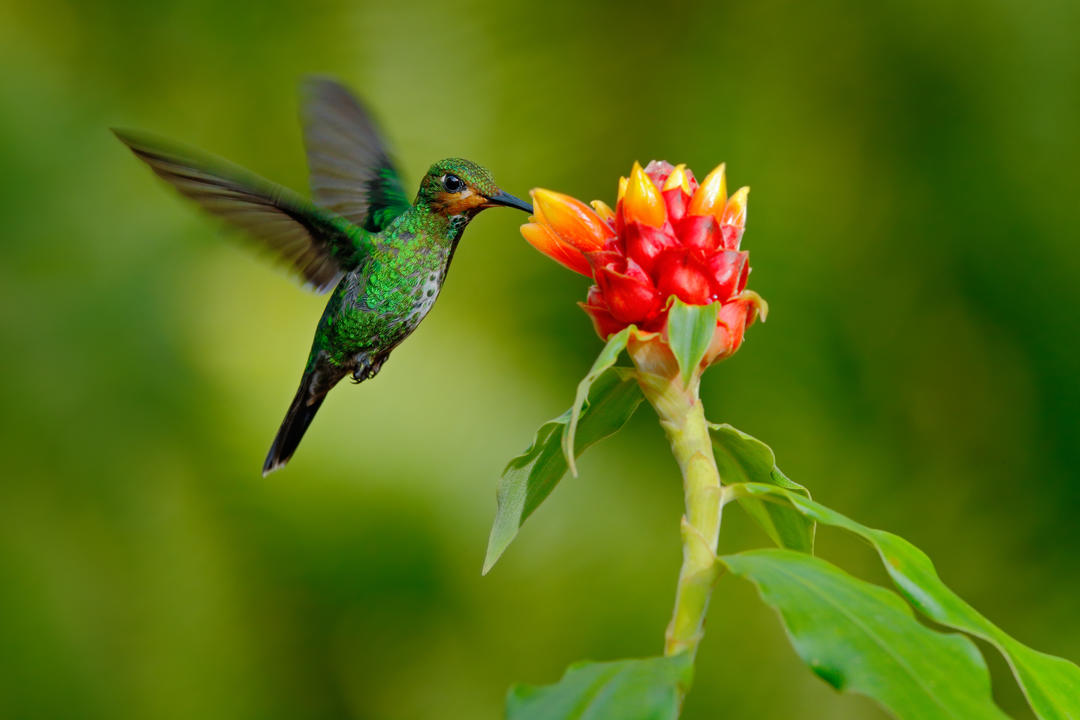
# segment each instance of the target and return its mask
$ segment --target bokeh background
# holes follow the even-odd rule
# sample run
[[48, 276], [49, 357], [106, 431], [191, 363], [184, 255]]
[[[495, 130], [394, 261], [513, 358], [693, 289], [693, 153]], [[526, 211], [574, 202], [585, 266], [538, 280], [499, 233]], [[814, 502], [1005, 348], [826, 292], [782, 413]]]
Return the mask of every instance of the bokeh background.
[[[1080, 660], [1080, 441], [1078, 169], [1080, 165], [1080, 5], [1067, 0], [1029, 2], [619, 3], [304, 3], [261, 0], [0, 2], [0, 717], [24, 719], [497, 718], [512, 681], [553, 682], [570, 661], [648, 655], [660, 650], [679, 561], [680, 482], [652, 413], [645, 407], [622, 434], [593, 449], [534, 517], [490, 576], [479, 576], [500, 468], [528, 444], [536, 426], [565, 410], [599, 343], [576, 304], [587, 284], [531, 250], [515, 231], [522, 215], [487, 212], [467, 232], [439, 305], [374, 382], [333, 392], [290, 467], [263, 480], [259, 464], [294, 391], [323, 299], [306, 293], [165, 187], [106, 131], [113, 124], [148, 129], [214, 151], [295, 189], [307, 186], [294, 89], [303, 73], [330, 72], [350, 83], [377, 109], [410, 187], [433, 159], [460, 154], [487, 164], [512, 193], [540, 185], [608, 202], [633, 160], [687, 161], [700, 175], [726, 159], [732, 184], [753, 186], [745, 245], [756, 268], [750, 284], [772, 303], [769, 324], [754, 326], [740, 354], [708, 374], [703, 390], [712, 420], [731, 422], [773, 444], [784, 470], [834, 508], [907, 537], [928, 551], [951, 586], [1022, 641]], [[837, 695], [799, 663], [774, 616], [740, 580], [721, 580], [685, 718], [883, 718], [868, 700]], [[871, 580], [881, 576], [868, 549], [822, 531], [821, 552]], [[999, 658], [989, 657], [1000, 704], [1017, 717], [1029, 717]], [[725, 548], [765, 542], [735, 508], [725, 518]]]

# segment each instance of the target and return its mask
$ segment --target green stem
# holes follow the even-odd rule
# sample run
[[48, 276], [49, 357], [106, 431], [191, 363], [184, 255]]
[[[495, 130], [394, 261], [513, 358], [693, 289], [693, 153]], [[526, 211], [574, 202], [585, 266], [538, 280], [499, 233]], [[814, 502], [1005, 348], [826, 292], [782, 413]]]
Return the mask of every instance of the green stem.
[[703, 407], [698, 395], [698, 376], [687, 386], [683, 386], [679, 378], [670, 379], [639, 371], [639, 382], [646, 397], [657, 412], [683, 476], [686, 512], [681, 523], [683, 561], [679, 576], [674, 611], [666, 632], [665, 654], [669, 656], [684, 652], [695, 653], [700, 642], [709, 600], [720, 571], [715, 559], [722, 511], [721, 486]]

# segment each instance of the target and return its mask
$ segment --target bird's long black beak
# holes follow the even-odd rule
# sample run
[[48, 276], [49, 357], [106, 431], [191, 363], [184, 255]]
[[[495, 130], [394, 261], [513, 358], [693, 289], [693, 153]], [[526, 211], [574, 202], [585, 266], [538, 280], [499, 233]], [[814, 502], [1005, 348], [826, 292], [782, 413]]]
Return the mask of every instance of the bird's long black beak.
[[487, 197], [487, 201], [486, 206], [504, 206], [518, 209], [530, 214], [534, 212], [531, 204], [501, 190], [495, 194]]

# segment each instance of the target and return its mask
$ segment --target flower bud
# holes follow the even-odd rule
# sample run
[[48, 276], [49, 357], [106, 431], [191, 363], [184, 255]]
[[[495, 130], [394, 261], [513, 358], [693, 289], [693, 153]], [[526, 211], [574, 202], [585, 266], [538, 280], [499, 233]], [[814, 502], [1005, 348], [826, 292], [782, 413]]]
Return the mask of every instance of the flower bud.
[[722, 224], [727, 224], [734, 225], [740, 228], [745, 227], [748, 196], [749, 191], [749, 187], [742, 187], [728, 199], [726, 206], [723, 212]]
[[691, 215], [715, 215], [718, 221], [721, 221], [726, 202], [726, 169], [725, 164], [721, 163], [704, 179], [693, 195], [687, 212]]
[[631, 337], [632, 354], [639, 368], [644, 361], [655, 373], [667, 376], [667, 370], [677, 367], [666, 339], [669, 302], [673, 296], [692, 306], [720, 302], [716, 328], [702, 367], [729, 356], [741, 345], [746, 328], [760, 315], [764, 319], [767, 307], [757, 294], [745, 289], [750, 269], [747, 252], [738, 250], [746, 223], [748, 188], [742, 188], [727, 198], [725, 165], [718, 165], [699, 186], [686, 166], [653, 161], [644, 169], [636, 162], [628, 178], [621, 178], [615, 209], [597, 200], [590, 207], [568, 196], [545, 190], [533, 191], [535, 215], [521, 230], [528, 242], [563, 265], [596, 280], [581, 306], [604, 339], [633, 323], [639, 331]]
[[530, 223], [522, 226], [521, 231], [524, 238], [536, 249], [569, 269], [584, 275], [592, 277], [591, 269], [584, 255], [574, 247], [566, 243], [547, 226], [539, 223]]
[[661, 227], [666, 219], [666, 209], [659, 190], [639, 164], [635, 163], [626, 186], [626, 192], [622, 200], [622, 211], [624, 223], [636, 222], [655, 227]]
[[536, 214], [541, 215], [546, 225], [565, 242], [582, 252], [588, 252], [600, 249], [603, 245], [603, 241], [614, 233], [591, 208], [580, 201], [567, 195], [542, 189], [536, 189], [531, 192]]

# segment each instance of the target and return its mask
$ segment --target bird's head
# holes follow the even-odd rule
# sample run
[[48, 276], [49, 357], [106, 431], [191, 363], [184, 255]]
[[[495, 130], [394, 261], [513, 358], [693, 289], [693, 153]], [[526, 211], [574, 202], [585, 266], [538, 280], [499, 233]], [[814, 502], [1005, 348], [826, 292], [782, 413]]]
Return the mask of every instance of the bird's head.
[[436, 163], [430, 168], [422, 181], [415, 205], [425, 205], [434, 212], [448, 218], [460, 217], [469, 219], [482, 210], [490, 207], [503, 206], [516, 208], [532, 214], [531, 204], [501, 190], [495, 183], [489, 170], [468, 160], [457, 158], [450, 158]]

